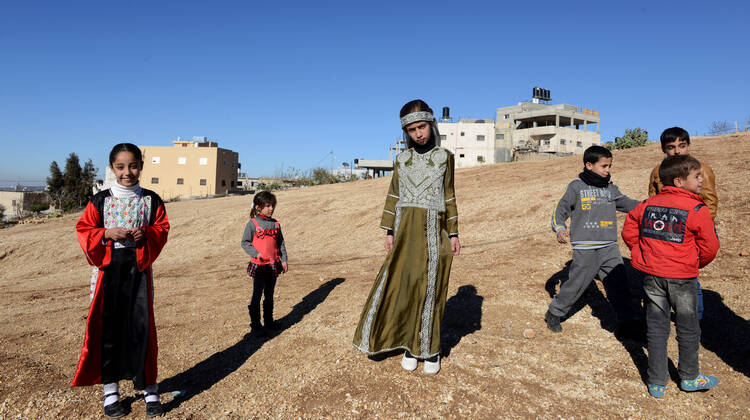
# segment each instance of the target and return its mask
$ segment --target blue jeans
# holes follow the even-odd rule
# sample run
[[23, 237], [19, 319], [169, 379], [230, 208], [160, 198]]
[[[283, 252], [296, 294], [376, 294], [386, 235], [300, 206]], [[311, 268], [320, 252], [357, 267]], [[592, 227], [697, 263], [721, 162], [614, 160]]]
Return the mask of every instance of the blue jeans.
[[678, 373], [681, 380], [694, 380], [699, 374], [698, 354], [700, 338], [700, 327], [698, 319], [698, 285], [697, 278], [685, 279], [669, 279], [646, 274], [644, 280], [644, 289], [646, 296], [646, 309], [648, 352], [648, 383], [666, 386], [669, 380], [668, 367], [667, 342], [670, 331], [670, 318], [671, 308], [675, 313], [675, 325], [677, 336], [679, 355]]

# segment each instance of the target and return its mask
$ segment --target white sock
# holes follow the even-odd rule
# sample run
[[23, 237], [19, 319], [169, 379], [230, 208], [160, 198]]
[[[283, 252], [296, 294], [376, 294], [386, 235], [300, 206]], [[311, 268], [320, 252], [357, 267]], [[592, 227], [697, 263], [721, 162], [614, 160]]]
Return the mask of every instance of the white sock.
[[105, 407], [118, 401], [119, 399], [119, 385], [118, 382], [108, 383], [103, 385], [103, 395], [113, 394], [104, 398], [104, 402], [103, 404]]
[[156, 383], [149, 385], [144, 389], [144, 393], [145, 397], [144, 398], [145, 402], [159, 402], [158, 387], [159, 386]]

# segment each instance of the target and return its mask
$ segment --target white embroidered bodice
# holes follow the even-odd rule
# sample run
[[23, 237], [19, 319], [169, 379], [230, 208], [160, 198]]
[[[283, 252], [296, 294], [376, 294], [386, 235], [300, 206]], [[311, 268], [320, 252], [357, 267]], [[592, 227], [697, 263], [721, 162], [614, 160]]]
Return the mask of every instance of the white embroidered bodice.
[[437, 147], [426, 153], [420, 154], [411, 149], [397, 155], [395, 163], [398, 167], [399, 197], [396, 207], [417, 207], [439, 211], [445, 211], [444, 186], [444, 178], [447, 166], [448, 152], [444, 149]]

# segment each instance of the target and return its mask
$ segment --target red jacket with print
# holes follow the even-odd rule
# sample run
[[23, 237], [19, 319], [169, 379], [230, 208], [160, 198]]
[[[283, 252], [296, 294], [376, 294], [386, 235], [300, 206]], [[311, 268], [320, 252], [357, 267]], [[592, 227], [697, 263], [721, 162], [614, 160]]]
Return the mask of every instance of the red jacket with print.
[[632, 265], [640, 271], [656, 276], [668, 278], [692, 278], [698, 276], [698, 270], [711, 262], [715, 257], [719, 248], [719, 242], [709, 209], [701, 200], [699, 196], [685, 189], [669, 186], [665, 186], [660, 193], [642, 202], [628, 214], [622, 232], [622, 238], [631, 250]]

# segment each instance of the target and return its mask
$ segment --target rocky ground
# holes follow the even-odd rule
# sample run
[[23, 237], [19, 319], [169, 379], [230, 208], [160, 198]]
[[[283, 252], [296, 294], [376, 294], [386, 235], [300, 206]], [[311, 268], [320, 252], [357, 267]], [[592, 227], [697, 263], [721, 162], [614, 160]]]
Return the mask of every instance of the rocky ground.
[[[750, 175], [750, 135], [693, 139], [692, 154], [714, 167], [720, 200], [717, 228], [723, 245], [715, 262], [701, 272], [706, 308], [700, 358], [702, 370], [721, 379], [718, 388], [705, 393], [683, 393], [671, 382], [662, 401], [649, 397], [644, 384], [646, 349], [638, 342], [614, 336], [614, 316], [599, 281], [590, 289], [558, 335], [547, 330], [542, 316], [572, 254], [569, 246], [557, 244], [548, 224], [556, 201], [581, 168], [581, 156], [538, 162], [500, 164], [456, 171], [462, 255], [454, 260], [443, 331], [443, 370], [435, 377], [400, 369], [400, 355], [374, 362], [353, 349], [351, 340], [362, 306], [384, 256], [378, 223], [389, 179], [379, 179], [280, 192], [276, 215], [282, 224], [290, 257], [290, 271], [278, 279], [275, 313], [283, 328], [275, 335], [262, 339], [249, 336], [247, 310], [250, 288], [244, 269], [248, 260], [238, 244], [250, 209], [250, 196], [167, 203], [172, 228], [167, 246], [154, 266], [161, 394], [169, 418], [601, 418], [750, 418], [750, 303], [748, 299], [750, 200], [746, 186]], [[74, 225], [79, 215], [73, 214], [41, 224], [20, 225], [0, 230], [0, 418], [93, 418], [102, 416], [100, 387], [72, 388], [70, 384], [79, 355], [89, 300], [89, 268], [75, 239]], [[613, 179], [628, 196], [645, 199], [649, 172], [663, 157], [657, 144], [615, 153]], [[144, 404], [126, 383], [122, 388], [133, 417], [144, 417]], [[678, 355], [674, 332], [668, 345], [673, 362]]]

